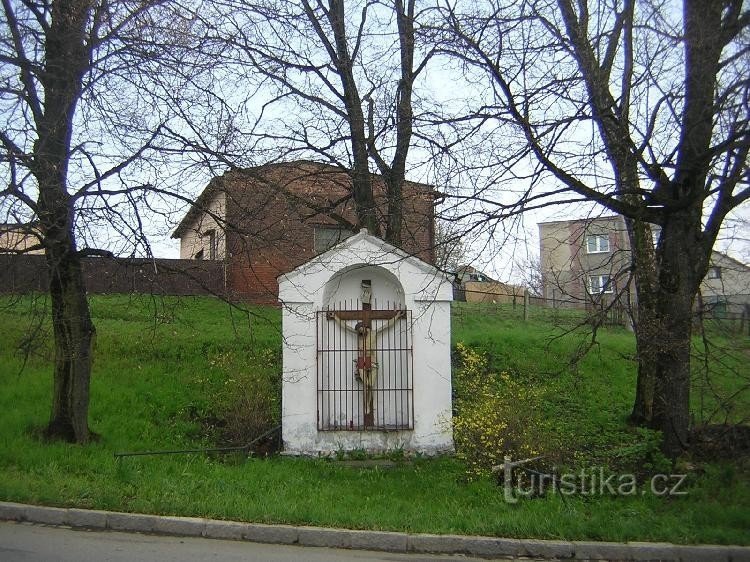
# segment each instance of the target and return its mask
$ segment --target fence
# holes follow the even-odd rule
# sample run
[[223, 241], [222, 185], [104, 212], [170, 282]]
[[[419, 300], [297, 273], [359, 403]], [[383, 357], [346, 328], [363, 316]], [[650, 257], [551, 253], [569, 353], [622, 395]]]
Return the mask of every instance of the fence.
[[[226, 275], [224, 262], [215, 261], [93, 257], [81, 259], [86, 288], [89, 293], [136, 293], [185, 296], [194, 295], [226, 295]], [[0, 294], [20, 294], [48, 291], [49, 277], [45, 256], [40, 255], [22, 255], [0, 254]]]
[[698, 299], [697, 311], [703, 323], [727, 333], [742, 334], [750, 335], [750, 295], [736, 295], [727, 299], [723, 299], [719, 302], [707, 303], [702, 299]]
[[482, 315], [500, 315], [510, 318], [527, 320], [532, 319], [548, 321], [558, 324], [568, 324], [595, 323], [599, 325], [631, 327], [629, 307], [618, 299], [611, 299], [606, 295], [601, 298], [585, 300], [571, 298], [565, 299], [547, 299], [541, 296], [533, 295], [526, 288], [496, 283], [467, 283], [465, 286], [454, 290], [454, 300], [466, 303], [454, 309], [454, 318], [461, 323], [465, 317], [477, 314]]
[[[535, 319], [548, 321], [552, 323], [573, 325], [587, 322], [607, 326], [620, 326], [632, 328], [631, 312], [629, 304], [625, 300], [626, 295], [602, 295], [584, 300], [571, 297], [550, 299], [536, 295], [532, 295], [524, 288], [515, 286], [505, 292], [501, 290], [502, 284], [494, 284], [490, 290], [472, 289], [468, 285], [454, 290], [454, 301], [465, 302], [462, 306], [454, 308], [453, 316], [459, 322], [472, 315], [501, 315], [505, 317], [524, 320]], [[715, 302], [704, 303], [700, 296], [696, 299], [694, 314], [696, 327], [702, 322], [729, 334], [746, 334], [750, 337], [750, 295], [734, 295]]]

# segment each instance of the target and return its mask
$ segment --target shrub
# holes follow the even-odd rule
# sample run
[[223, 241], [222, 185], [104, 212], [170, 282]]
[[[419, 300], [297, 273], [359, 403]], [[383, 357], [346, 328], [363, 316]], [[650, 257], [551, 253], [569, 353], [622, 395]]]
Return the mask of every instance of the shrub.
[[223, 440], [232, 445], [244, 445], [256, 437], [269, 430], [278, 424], [278, 398], [267, 378], [248, 375], [239, 377], [237, 381], [230, 379], [233, 387], [228, 391], [232, 394], [229, 398], [224, 417], [225, 425], [222, 431]]
[[[281, 370], [278, 354], [271, 349], [258, 350], [259, 356], [251, 362], [238, 360], [234, 354], [218, 355], [214, 361], [229, 372], [217, 397], [218, 415], [222, 419], [221, 439], [224, 443], [238, 446], [243, 445], [279, 424], [281, 400]], [[258, 447], [264, 450], [268, 440], [264, 440]], [[266, 368], [257, 368], [261, 364]], [[257, 365], [253, 369], [250, 365]]]
[[506, 455], [516, 461], [540, 456], [530, 467], [548, 473], [603, 467], [606, 472], [630, 473], [642, 478], [669, 470], [670, 463], [659, 451], [660, 433], [644, 428], [631, 428], [624, 424], [624, 420], [605, 412], [585, 407], [585, 390], [567, 383], [564, 379], [550, 380], [493, 368], [492, 359], [488, 354], [458, 342], [456, 347], [454, 377], [454, 438], [458, 457], [465, 462], [469, 477], [488, 475], [493, 466], [501, 464]]
[[535, 466], [545, 465], [559, 457], [554, 430], [543, 418], [539, 391], [533, 385], [522, 384], [508, 372], [495, 373], [489, 370], [487, 356], [459, 342], [456, 347], [458, 366], [455, 377], [455, 393], [453, 425], [457, 456], [465, 461], [468, 475], [474, 477], [489, 474], [493, 466], [501, 463], [506, 455], [516, 460], [540, 456], [546, 457]]

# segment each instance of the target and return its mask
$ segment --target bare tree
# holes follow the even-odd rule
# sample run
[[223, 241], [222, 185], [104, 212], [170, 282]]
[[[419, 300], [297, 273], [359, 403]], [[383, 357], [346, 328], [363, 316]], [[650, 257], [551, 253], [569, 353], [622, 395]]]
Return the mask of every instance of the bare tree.
[[540, 258], [532, 257], [524, 260], [519, 264], [522, 274], [523, 283], [528, 290], [531, 296], [538, 297], [544, 297], [543, 273]]
[[456, 273], [461, 265], [466, 265], [467, 255], [466, 257], [467, 248], [463, 241], [462, 236], [463, 231], [460, 226], [451, 222], [441, 220], [437, 222], [435, 229], [435, 241], [436, 265], [443, 270], [449, 272]]
[[[689, 446], [690, 345], [694, 298], [708, 269], [711, 250], [728, 215], [750, 197], [747, 166], [750, 143], [748, 128], [748, 29], [750, 14], [741, 0], [683, 0], [681, 14], [672, 9], [673, 3], [627, 0], [599, 2], [561, 0], [525, 2], [511, 6], [490, 0], [461, 13], [455, 3], [446, 3], [438, 10], [449, 49], [471, 76], [486, 75], [492, 90], [475, 117], [486, 123], [500, 123], [498, 131], [514, 130], [525, 146], [513, 153], [519, 165], [526, 154], [535, 160], [528, 174], [530, 188], [514, 206], [494, 199], [485, 201], [492, 219], [562, 199], [593, 202], [626, 217], [638, 303], [636, 325], [639, 377], [633, 417], [663, 432], [663, 451], [673, 457]], [[651, 224], [660, 226], [659, 243], [653, 246]]]
[[96, 331], [90, 315], [80, 261], [84, 256], [112, 255], [112, 248], [101, 247], [103, 230], [122, 236], [132, 253], [149, 253], [141, 207], [156, 209], [149, 196], [162, 197], [152, 173], [165, 162], [147, 162], [146, 157], [159, 147], [162, 129], [172, 111], [147, 78], [159, 75], [163, 87], [170, 78], [179, 80], [179, 75], [169, 73], [195, 45], [187, 44], [192, 19], [170, 2], [140, 2], [124, 0], [73, 0], [45, 2], [2, 0], [3, 20], [0, 24], [0, 111], [2, 115], [0, 168], [6, 187], [0, 191], [0, 206], [7, 216], [19, 217], [32, 226], [44, 252], [49, 273], [54, 343], [54, 386], [51, 417], [46, 430], [47, 437], [83, 443], [91, 438], [88, 422], [89, 388]]
[[[229, 18], [231, 31], [222, 30], [238, 53], [236, 61], [247, 72], [262, 75], [276, 92], [263, 108], [264, 116], [271, 125], [261, 136], [280, 148], [283, 154], [313, 154], [348, 171], [352, 179], [352, 197], [356, 205], [358, 225], [397, 245], [402, 243], [403, 212], [402, 197], [409, 153], [414, 143], [415, 103], [415, 84], [431, 57], [431, 52], [421, 52], [416, 42], [416, 0], [390, 0], [386, 2], [346, 2], [342, 0], [287, 0], [280, 2], [258, 2], [238, 4]], [[386, 188], [387, 216], [379, 216], [370, 173], [375, 170], [382, 176]], [[277, 111], [283, 111], [283, 119], [273, 119]]]

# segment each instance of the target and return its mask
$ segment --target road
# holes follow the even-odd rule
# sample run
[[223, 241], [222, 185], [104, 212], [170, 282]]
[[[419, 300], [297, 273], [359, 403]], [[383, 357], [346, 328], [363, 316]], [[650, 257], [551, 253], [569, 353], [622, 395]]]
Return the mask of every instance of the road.
[[395, 562], [476, 561], [481, 560], [459, 556], [433, 556], [417, 554], [395, 554], [378, 552], [265, 544], [211, 539], [157, 536], [106, 531], [90, 531], [38, 525], [28, 523], [0, 522], [0, 559], [4, 562], [43, 562], [118, 561], [193, 562], [212, 560], [254, 562], [334, 562], [353, 561], [360, 562], [391, 561]]

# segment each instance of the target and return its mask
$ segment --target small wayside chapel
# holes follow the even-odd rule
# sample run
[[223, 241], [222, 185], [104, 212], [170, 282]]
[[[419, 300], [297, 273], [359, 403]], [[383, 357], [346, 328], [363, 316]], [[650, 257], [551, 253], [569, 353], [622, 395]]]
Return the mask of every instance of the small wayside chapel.
[[279, 299], [283, 307], [282, 439], [287, 454], [322, 454], [359, 449], [376, 452], [398, 449], [433, 454], [453, 451], [451, 418], [450, 317], [452, 286], [448, 278], [434, 267], [363, 231], [279, 278]]

